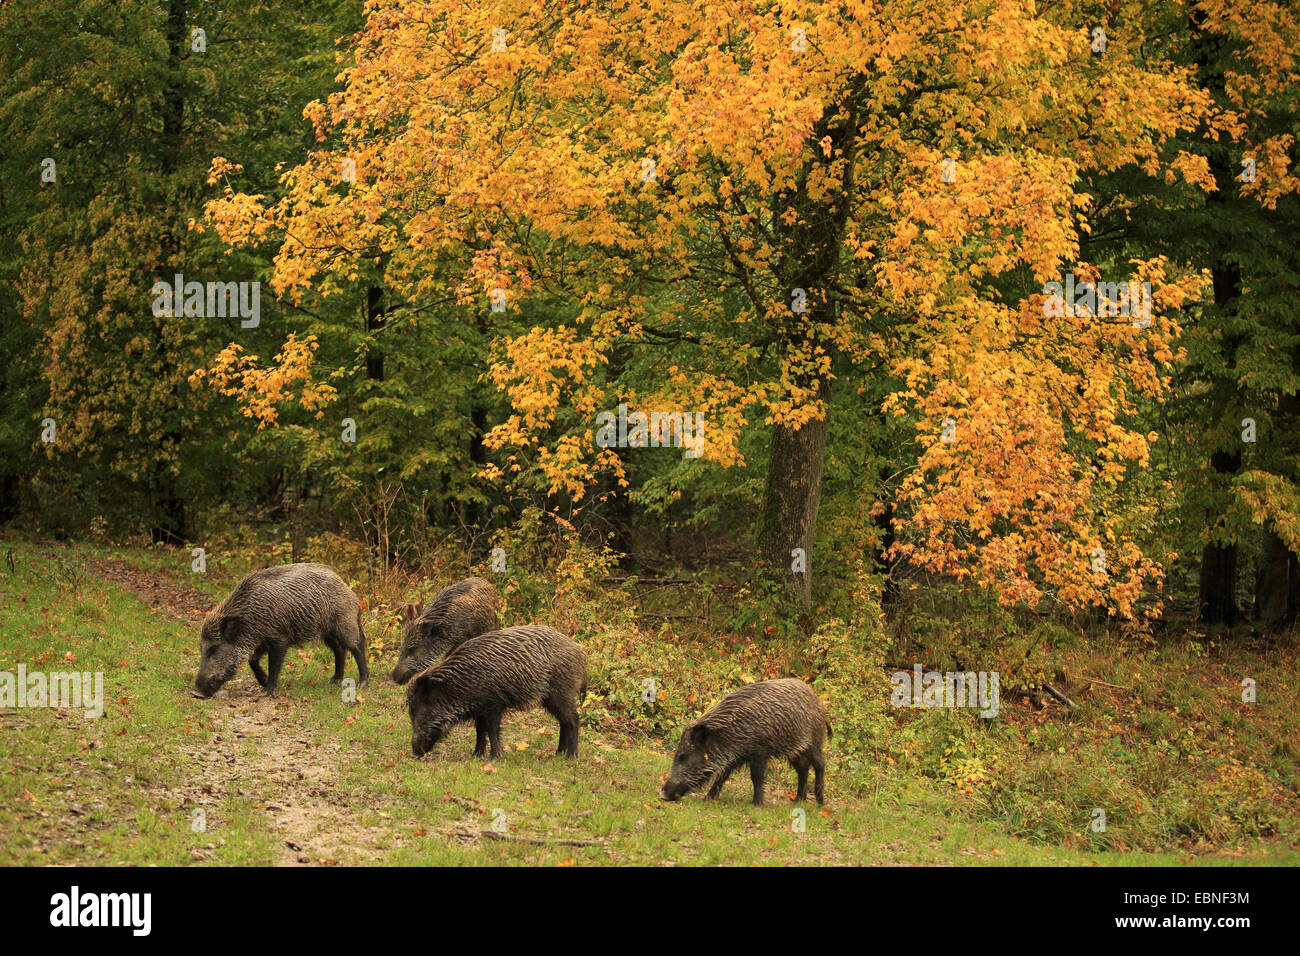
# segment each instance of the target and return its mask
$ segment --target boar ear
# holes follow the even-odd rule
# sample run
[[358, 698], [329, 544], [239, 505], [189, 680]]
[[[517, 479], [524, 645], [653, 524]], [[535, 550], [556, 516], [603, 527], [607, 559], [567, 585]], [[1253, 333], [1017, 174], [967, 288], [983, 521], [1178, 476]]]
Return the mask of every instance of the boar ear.
[[419, 614], [422, 609], [422, 604], [418, 603], [407, 603], [402, 607], [401, 616], [403, 623], [408, 623], [418, 617]]
[[708, 729], [706, 725], [702, 724], [697, 724], [689, 730], [689, 741], [694, 748], [705, 749], [707, 745], [708, 735]]
[[243, 623], [242, 618], [236, 615], [226, 615], [221, 618], [220, 625], [220, 632], [222, 641], [230, 643], [234, 642]]
[[440, 684], [440, 678], [436, 675], [426, 671], [413, 678], [410, 685], [413, 693], [419, 697], [426, 697], [439, 682]]

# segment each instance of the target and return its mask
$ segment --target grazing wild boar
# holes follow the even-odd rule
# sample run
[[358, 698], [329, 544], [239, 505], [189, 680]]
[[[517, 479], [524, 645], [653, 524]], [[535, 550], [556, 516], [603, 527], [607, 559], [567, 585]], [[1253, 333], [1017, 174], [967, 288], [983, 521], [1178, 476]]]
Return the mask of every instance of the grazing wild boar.
[[471, 577], [443, 588], [421, 612], [419, 606], [409, 606], [404, 612], [404, 632], [398, 661], [390, 677], [395, 683], [405, 684], [417, 674], [431, 666], [465, 640], [499, 628], [498, 600], [492, 585], [481, 577]]
[[[367, 681], [366, 644], [358, 598], [333, 569], [321, 564], [297, 563], [253, 571], [205, 617], [200, 634], [200, 665], [194, 688], [201, 697], [210, 697], [233, 677], [240, 663], [245, 660], [267, 695], [274, 695], [288, 647], [319, 639], [334, 651], [335, 665], [334, 682], [343, 680], [346, 652], [351, 652], [357, 664], [360, 685]], [[264, 673], [257, 660], [265, 654], [269, 669]]]
[[412, 752], [417, 758], [428, 752], [458, 723], [474, 720], [476, 731], [475, 756], [483, 756], [489, 739], [492, 759], [501, 757], [500, 730], [502, 716], [507, 710], [529, 708], [539, 703], [561, 724], [557, 752], [573, 758], [577, 754], [579, 731], [577, 703], [586, 697], [586, 658], [581, 646], [547, 626], [516, 626], [473, 637], [458, 645], [439, 663], [415, 677], [406, 690], [412, 730]]
[[831, 727], [821, 703], [812, 688], [798, 679], [781, 679], [749, 684], [728, 694], [707, 713], [691, 722], [683, 731], [668, 778], [660, 794], [663, 799], [675, 801], [713, 779], [707, 798], [716, 798], [732, 771], [742, 764], [749, 763], [753, 785], [753, 804], [762, 805], [767, 759], [774, 757], [788, 759], [798, 774], [798, 800], [806, 799], [808, 767], [815, 769], [815, 795], [819, 804], [824, 802], [824, 769], [823, 740], [831, 735]]

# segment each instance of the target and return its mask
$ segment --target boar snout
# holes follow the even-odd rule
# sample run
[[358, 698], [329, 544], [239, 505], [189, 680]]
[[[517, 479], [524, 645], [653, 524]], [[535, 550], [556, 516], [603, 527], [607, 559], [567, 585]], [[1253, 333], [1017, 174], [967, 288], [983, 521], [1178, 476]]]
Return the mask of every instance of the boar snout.
[[211, 698], [221, 687], [225, 682], [218, 677], [213, 677], [200, 674], [196, 679], [194, 687], [192, 692], [194, 696], [203, 699]]
[[390, 676], [391, 681], [400, 685], [406, 684], [418, 671], [408, 663], [403, 662], [399, 662], [394, 668]]

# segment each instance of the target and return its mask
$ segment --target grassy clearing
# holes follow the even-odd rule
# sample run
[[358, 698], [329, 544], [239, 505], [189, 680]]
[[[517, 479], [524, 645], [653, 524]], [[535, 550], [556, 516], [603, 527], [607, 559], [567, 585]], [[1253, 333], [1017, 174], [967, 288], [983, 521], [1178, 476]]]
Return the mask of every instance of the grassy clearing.
[[[1090, 697], [1091, 712], [1064, 723], [1025, 707], [988, 730], [941, 715], [910, 714], [882, 725], [883, 739], [855, 750], [843, 736], [855, 721], [847, 714], [829, 754], [827, 807], [792, 804], [794, 773], [773, 765], [765, 808], [750, 807], [748, 775], [736, 773], [719, 800], [662, 804], [655, 794], [669, 761], [664, 740], [630, 729], [655, 715], [634, 712], [637, 667], [626, 665], [627, 646], [608, 636], [596, 642], [580, 757], [570, 762], [554, 756], [556, 726], [542, 711], [510, 715], [503, 730], [508, 756], [491, 764], [471, 757], [472, 730], [463, 727], [421, 761], [411, 758], [403, 692], [383, 678], [395, 658], [396, 638], [385, 618], [371, 611], [374, 681], [350, 704], [329, 680], [331, 658], [322, 646], [291, 651], [277, 700], [261, 699], [246, 671], [210, 702], [188, 696], [197, 654], [195, 626], [80, 568], [91, 558], [125, 560], [146, 575], [149, 594], [162, 578], [180, 587], [195, 583], [179, 552], [37, 546], [10, 539], [15, 568], [0, 567], [0, 669], [103, 671], [107, 706], [100, 720], [50, 709], [6, 709], [0, 717], [9, 759], [0, 779], [0, 863], [185, 864], [734, 864], [1168, 864], [1299, 863], [1294, 826], [1283, 805], [1271, 839], [1238, 840], [1227, 846], [1140, 854], [1086, 834], [1086, 816], [1067, 839], [1053, 840], [1055, 816], [1078, 813], [1052, 803], [1060, 777], [1099, 788], [1080, 797], [1117, 808], [1122, 833], [1128, 790], [1150, 791], [1148, 813], [1178, 814], [1160, 800], [1178, 791], [1179, 767], [1149, 760], [1130, 735], [1213, 731], [1226, 754], [1274, 744], [1274, 774], [1293, 772], [1281, 705], [1224, 717], [1202, 686], [1227, 679], [1249, 661], [1215, 658], [1211, 667], [1184, 670], [1187, 686], [1123, 713]], [[1229, 813], [1238, 783], [1227, 779], [1223, 795], [1206, 788], [1204, 814]], [[215, 597], [245, 569], [218, 564], [200, 588]], [[664, 653], [692, 659], [700, 687], [715, 671], [681, 648]], [[1116, 657], [1107, 673], [1118, 682], [1142, 662]], [[972, 785], [941, 769], [957, 759], [980, 762], [962, 766]], [[1142, 753], [1140, 764], [1125, 766], [1126, 754]], [[677, 716], [661, 720], [668, 739]], [[628, 683], [627, 701], [611, 690]], [[206, 826], [193, 830], [197, 810]], [[1097, 667], [1093, 658], [1070, 666]]]

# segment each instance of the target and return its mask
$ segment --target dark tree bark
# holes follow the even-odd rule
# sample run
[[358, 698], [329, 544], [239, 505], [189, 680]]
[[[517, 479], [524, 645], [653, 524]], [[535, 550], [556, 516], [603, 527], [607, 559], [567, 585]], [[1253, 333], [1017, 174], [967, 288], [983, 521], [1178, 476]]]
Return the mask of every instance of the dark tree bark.
[[[374, 334], [384, 329], [386, 324], [386, 309], [382, 306], [383, 288], [378, 286], [369, 286], [367, 290], [365, 317], [367, 334]], [[385, 377], [385, 357], [382, 351], [372, 346], [367, 353], [367, 378], [373, 381], [383, 381]]]
[[[843, 185], [824, 198], [814, 199], [808, 193], [808, 168], [793, 191], [776, 196], [773, 202], [774, 233], [783, 240], [779, 276], [788, 289], [803, 288], [807, 294], [807, 313], [784, 315], [776, 339], [777, 355], [806, 357], [817, 348], [833, 359], [833, 345], [821, 337], [821, 330], [834, 327], [838, 307], [828, 288], [838, 273], [845, 226], [852, 204], [854, 191], [853, 170], [858, 132], [858, 114], [853, 107], [833, 106], [818, 123], [812, 139], [831, 138], [830, 156], [818, 153], [817, 163], [843, 163]], [[760, 550], [768, 572], [784, 583], [799, 605], [807, 609], [811, 602], [814, 540], [827, 444], [830, 387], [829, 374], [814, 370], [795, 370], [792, 375], [797, 387], [811, 391], [820, 415], [795, 428], [781, 423], [773, 426], [759, 537]], [[803, 573], [791, 570], [794, 549], [803, 549]], [[783, 212], [792, 205], [799, 215], [792, 225], [784, 225]]]
[[[1238, 574], [1238, 550], [1235, 544], [1220, 544], [1210, 543], [1203, 548], [1198, 586], [1199, 596], [1199, 618], [1203, 623], [1230, 625], [1236, 623], [1238, 615], [1236, 595]], [[1211, 460], [1216, 472], [1226, 475], [1236, 473], [1240, 467], [1241, 457], [1239, 452], [1214, 452]]]
[[1256, 609], [1259, 620], [1268, 627], [1277, 629], [1295, 624], [1300, 610], [1300, 560], [1270, 528], [1264, 531], [1264, 543], [1261, 569], [1256, 589]]
[[[187, 0], [170, 0], [167, 10], [168, 81], [163, 96], [162, 131], [158, 164], [165, 190], [177, 170], [184, 126], [185, 100], [185, 80], [184, 61], [186, 42]], [[150, 534], [155, 542], [181, 543], [188, 539], [188, 517], [176, 470], [167, 454], [155, 455], [149, 471], [149, 489], [154, 508], [155, 520]], [[167, 282], [179, 261], [184, 223], [169, 222], [161, 238], [161, 266], [158, 278]], [[169, 423], [164, 432], [162, 445], [174, 455], [179, 455], [183, 437], [180, 426], [180, 408], [174, 405], [162, 411]], [[168, 319], [165, 315], [157, 322], [155, 348], [165, 367], [173, 365], [164, 358]]]
[[[828, 422], [824, 414], [821, 419], [809, 422], [798, 430], [779, 426], [773, 428], [762, 520], [762, 542], [768, 565], [776, 570], [779, 580], [789, 581], [792, 592], [802, 606], [810, 605], [813, 545], [824, 466]], [[802, 573], [792, 569], [796, 560], [795, 549], [802, 549]], [[825, 402], [829, 386], [824, 380], [818, 388], [819, 401]]]
[[[1260, 572], [1256, 586], [1256, 615], [1269, 628], [1284, 628], [1295, 624], [1300, 618], [1300, 555], [1290, 550], [1272, 526], [1266, 526]], [[1293, 434], [1300, 409], [1300, 398], [1293, 394], [1282, 396], [1277, 409], [1275, 432]], [[1293, 353], [1293, 361], [1300, 368], [1300, 349]], [[1294, 472], [1289, 477], [1295, 480]]]
[[[1233, 625], [1238, 619], [1237, 599], [1238, 553], [1236, 544], [1210, 542], [1203, 548], [1198, 591], [1199, 620], [1208, 624]], [[1221, 315], [1233, 309], [1241, 291], [1241, 271], [1232, 256], [1233, 238], [1230, 234], [1218, 234], [1211, 238], [1211, 269], [1216, 310]], [[1191, 25], [1198, 49], [1198, 77], [1204, 87], [1220, 95], [1224, 92], [1224, 78], [1220, 63], [1222, 40], [1202, 30], [1205, 17], [1202, 11], [1196, 10], [1191, 14]], [[1232, 171], [1225, 152], [1220, 150], [1209, 155], [1209, 163], [1219, 189], [1207, 199], [1211, 204], [1227, 204], [1235, 193]], [[1237, 447], [1216, 449], [1211, 456], [1211, 463], [1217, 474], [1227, 477], [1237, 474], [1241, 466], [1241, 448]], [[1239, 336], [1227, 336], [1224, 341], [1223, 367], [1227, 373], [1224, 380], [1230, 382], [1241, 342]]]
[[[469, 441], [468, 454], [476, 473], [487, 463], [487, 451], [484, 440], [488, 427], [488, 409], [478, 393], [477, 388], [472, 388], [470, 418], [472, 429]], [[467, 512], [466, 520], [471, 531], [482, 528], [486, 524], [487, 509], [484, 503], [477, 500], [471, 500]]]

